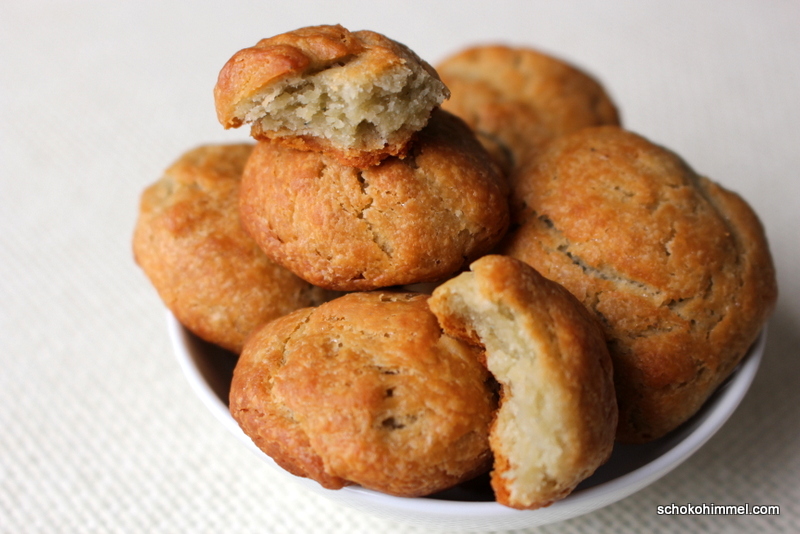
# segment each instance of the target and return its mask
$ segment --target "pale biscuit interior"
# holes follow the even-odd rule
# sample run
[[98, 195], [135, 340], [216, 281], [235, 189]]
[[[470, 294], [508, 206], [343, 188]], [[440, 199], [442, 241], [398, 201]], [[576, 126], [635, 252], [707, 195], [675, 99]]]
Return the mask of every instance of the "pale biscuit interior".
[[335, 64], [318, 72], [290, 77], [268, 86], [244, 102], [239, 112], [244, 118], [243, 122], [258, 123], [261, 129], [279, 136], [312, 136], [325, 138], [338, 147], [362, 149], [378, 149], [395, 141], [396, 134], [419, 130], [427, 123], [430, 111], [446, 97], [446, 89], [442, 83], [422, 69], [412, 69], [403, 64], [397, 64], [375, 77], [368, 76], [358, 77], [350, 75], [351, 69], [358, 68], [356, 59], [349, 63]]
[[500, 402], [490, 434], [490, 445], [495, 459], [491, 482], [498, 503], [520, 509], [534, 509], [549, 505], [567, 495], [610, 456], [617, 419], [609, 356], [600, 330], [573, 297], [526, 265], [507, 257], [491, 255], [479, 259], [471, 265], [472, 272], [465, 272], [436, 288], [428, 303], [446, 333], [484, 347], [487, 368], [500, 385]]
[[502, 404], [496, 415], [491, 438], [493, 453], [506, 459], [508, 466], [500, 475], [509, 490], [510, 501], [531, 504], [552, 491], [562, 476], [560, 460], [564, 454], [563, 431], [564, 412], [569, 409], [563, 404], [559, 391], [547, 382], [541, 356], [541, 342], [531, 334], [528, 328], [519, 324], [523, 319], [508, 308], [483, 296], [473, 273], [464, 273], [449, 283], [446, 289], [446, 314], [456, 316], [474, 330], [474, 334], [485, 348], [487, 368], [503, 388]]

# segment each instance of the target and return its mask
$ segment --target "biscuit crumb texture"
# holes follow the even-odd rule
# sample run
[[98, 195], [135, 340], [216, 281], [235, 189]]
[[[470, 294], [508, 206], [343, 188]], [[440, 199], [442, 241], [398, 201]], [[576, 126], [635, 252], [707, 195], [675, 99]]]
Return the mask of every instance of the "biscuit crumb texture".
[[435, 289], [429, 304], [447, 333], [484, 346], [487, 368], [501, 386], [501, 401], [491, 432], [490, 441], [495, 460], [492, 483], [498, 502], [518, 509], [533, 509], [546, 506], [568, 495], [580, 481], [591, 475], [610, 456], [616, 425], [616, 409], [610, 360], [600, 329], [582, 309], [578, 302], [559, 287], [543, 278], [521, 262], [503, 256], [487, 256], [471, 264], [472, 272], [463, 273]]
[[247, 106], [244, 122], [259, 122], [260, 131], [273, 131], [277, 135], [321, 136], [329, 140], [335, 145], [347, 148], [376, 149], [395, 142], [398, 132], [417, 131], [426, 125], [431, 109], [442, 100], [441, 84], [436, 84], [422, 71], [415, 71], [402, 64], [397, 64], [377, 78], [350, 79], [348, 75], [348, 63], [342, 63], [314, 74], [290, 78], [254, 97]]
[[449, 92], [434, 70], [408, 48], [379, 34], [368, 31], [351, 32], [340, 26], [320, 26], [305, 28], [260, 41], [255, 47], [241, 50], [223, 68], [215, 91], [219, 120], [227, 127], [236, 127], [243, 123], [252, 123], [252, 135], [257, 139], [279, 139], [295, 147], [333, 153], [346, 164], [369, 167], [389, 155], [403, 155], [413, 134], [425, 126], [433, 109], [449, 97]]

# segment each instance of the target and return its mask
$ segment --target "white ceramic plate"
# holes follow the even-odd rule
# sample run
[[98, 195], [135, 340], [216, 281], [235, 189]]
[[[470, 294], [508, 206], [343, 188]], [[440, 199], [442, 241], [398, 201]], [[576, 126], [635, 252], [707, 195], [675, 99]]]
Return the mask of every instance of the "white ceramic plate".
[[313, 481], [291, 475], [279, 467], [255, 446], [229, 414], [227, 400], [235, 356], [200, 340], [185, 329], [169, 312], [167, 322], [173, 346], [182, 369], [193, 390], [221, 423], [255, 453], [281, 474], [326, 497], [350, 507], [393, 520], [430, 528], [478, 531], [506, 530], [538, 526], [578, 516], [611, 504], [640, 490], [663, 476], [686, 460], [717, 432], [735, 410], [749, 388], [760, 364], [766, 340], [765, 328], [739, 367], [692, 419], [665, 437], [644, 445], [616, 445], [611, 459], [566, 498], [546, 508], [530, 511], [513, 510], [491, 501], [491, 490], [485, 477], [428, 498], [399, 498], [358, 487], [347, 487], [340, 490], [326, 490]]

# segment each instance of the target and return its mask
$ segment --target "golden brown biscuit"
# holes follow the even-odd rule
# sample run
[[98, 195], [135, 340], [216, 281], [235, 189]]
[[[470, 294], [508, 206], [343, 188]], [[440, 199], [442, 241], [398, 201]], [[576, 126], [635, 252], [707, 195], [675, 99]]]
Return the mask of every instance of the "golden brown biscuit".
[[348, 294], [313, 309], [300, 310], [261, 327], [249, 338], [235, 370], [231, 388], [230, 405], [232, 415], [255, 444], [289, 472], [318, 481], [324, 487], [334, 489], [353, 483], [398, 496], [422, 496], [444, 489], [487, 470], [491, 461], [488, 443], [488, 430], [495, 404], [485, 368], [478, 361], [479, 350], [444, 334], [427, 306], [427, 294], [380, 292]]
[[240, 213], [245, 228], [273, 260], [315, 285], [335, 290], [367, 290], [379, 287], [435, 281], [452, 274], [495, 245], [502, 237], [508, 225], [507, 185], [489, 156], [461, 120], [442, 111], [435, 111], [427, 127], [422, 130], [409, 155], [405, 159], [388, 158], [379, 165], [362, 170], [342, 165], [323, 154], [296, 150], [271, 142], [260, 142], [247, 164], [242, 183]]
[[490, 255], [473, 262], [471, 269], [435, 288], [429, 304], [446, 333], [485, 346], [486, 365], [501, 387], [500, 406], [490, 432], [490, 445], [495, 458], [491, 481], [498, 503], [520, 509], [532, 509], [547, 506], [564, 497], [608, 459], [612, 451], [617, 423], [617, 412], [611, 361], [602, 330], [596, 320], [584, 306], [562, 286], [546, 279], [523, 262], [506, 256]]
[[323, 151], [338, 157], [343, 164], [363, 167], [372, 165], [389, 155], [403, 155], [413, 134], [427, 123], [431, 110], [450, 95], [434, 69], [405, 46], [377, 33], [366, 31], [349, 32], [342, 25], [307, 27], [259, 41], [255, 46], [237, 52], [221, 70], [214, 93], [219, 120], [226, 128], [237, 127], [244, 123], [252, 123], [252, 135], [257, 139], [278, 139], [296, 148]]
[[565, 286], [600, 318], [610, 343], [620, 414], [618, 440], [640, 442], [657, 439], [687, 420], [734, 369], [757, 336], [777, 297], [775, 274], [764, 231], [756, 215], [739, 196], [696, 174], [679, 156], [635, 134], [610, 126], [586, 129], [555, 140], [512, 184], [515, 216], [520, 228], [511, 233], [503, 252], [527, 262], [545, 276]]
[[616, 107], [602, 86], [592, 77], [579, 69], [560, 60], [532, 49], [488, 45], [469, 48], [450, 57], [437, 66], [437, 70], [453, 96], [443, 104], [443, 108], [463, 118], [479, 135], [508, 170], [538, 151], [542, 145], [551, 139], [585, 127], [609, 124], [619, 125], [619, 115]]
[[237, 353], [241, 350], [245, 337], [259, 324], [297, 309], [323, 302], [328, 292], [314, 287], [269, 260], [250, 237], [241, 228], [238, 215], [238, 193], [242, 170], [253, 148], [252, 144], [203, 146], [188, 152], [166, 170], [164, 177], [143, 192], [133, 241], [135, 259], [150, 279], [165, 304], [182, 324], [202, 338]]

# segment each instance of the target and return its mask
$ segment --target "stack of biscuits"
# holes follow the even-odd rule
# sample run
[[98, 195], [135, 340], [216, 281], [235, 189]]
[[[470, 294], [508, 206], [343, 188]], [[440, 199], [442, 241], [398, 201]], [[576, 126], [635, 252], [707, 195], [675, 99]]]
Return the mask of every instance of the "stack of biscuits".
[[777, 295], [774, 269], [762, 226], [751, 208], [737, 195], [697, 173], [676, 154], [622, 128], [617, 107], [597, 80], [563, 61], [528, 48], [477, 45], [448, 58], [434, 69], [407, 47], [373, 31], [349, 31], [339, 25], [307, 27], [266, 39], [233, 55], [220, 72], [214, 92], [217, 116], [226, 129], [248, 124], [255, 143], [202, 146], [182, 156], [143, 195], [133, 242], [135, 257], [169, 309], [188, 330], [238, 356], [230, 394], [230, 412], [253, 442], [287, 471], [333, 489], [355, 484], [396, 496], [427, 496], [489, 472], [496, 501], [516, 509], [536, 509], [562, 499], [609, 458], [615, 441], [642, 443], [661, 438], [689, 419], [744, 357], [774, 307]]

